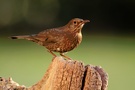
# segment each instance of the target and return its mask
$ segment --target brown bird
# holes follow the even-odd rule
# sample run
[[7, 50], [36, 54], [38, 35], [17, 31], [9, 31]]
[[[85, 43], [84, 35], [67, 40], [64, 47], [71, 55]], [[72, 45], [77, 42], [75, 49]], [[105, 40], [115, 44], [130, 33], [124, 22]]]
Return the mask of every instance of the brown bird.
[[75, 48], [81, 43], [82, 39], [82, 35], [81, 31], [84, 24], [91, 21], [87, 20], [85, 20], [77, 18], [75, 18], [71, 20], [64, 26], [56, 28], [48, 29], [38, 33], [39, 34], [29, 35], [13, 36], [10, 38], [15, 39], [24, 39], [32, 41], [38, 43], [38, 44], [43, 46], [47, 48], [50, 53], [55, 57], [57, 56], [52, 52], [59, 52], [61, 56], [66, 57], [64, 58], [71, 59], [63, 54], [65, 54], [65, 53], [74, 49]]

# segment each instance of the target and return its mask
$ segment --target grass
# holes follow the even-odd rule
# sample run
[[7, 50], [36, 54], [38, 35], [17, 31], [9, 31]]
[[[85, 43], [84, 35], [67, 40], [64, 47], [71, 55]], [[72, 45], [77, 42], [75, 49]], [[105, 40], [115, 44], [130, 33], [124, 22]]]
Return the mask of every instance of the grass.
[[[86, 64], [88, 64], [99, 65], [103, 67], [106, 72], [108, 72], [109, 76], [109, 83], [108, 90], [135, 90], [135, 85], [134, 87], [135, 79], [135, 38], [120, 37], [104, 36], [90, 36], [86, 35], [83, 39], [83, 41], [80, 46], [67, 54], [67, 56], [68, 56], [76, 60], [82, 61]], [[12, 40], [4, 38], [0, 38], [0, 76], [3, 77], [12, 77], [14, 81], [18, 82], [21, 85], [31, 86], [41, 79], [45, 72], [51, 62], [52, 56], [47, 52], [45, 48], [38, 45], [32, 42], [31, 42], [24, 40]]]

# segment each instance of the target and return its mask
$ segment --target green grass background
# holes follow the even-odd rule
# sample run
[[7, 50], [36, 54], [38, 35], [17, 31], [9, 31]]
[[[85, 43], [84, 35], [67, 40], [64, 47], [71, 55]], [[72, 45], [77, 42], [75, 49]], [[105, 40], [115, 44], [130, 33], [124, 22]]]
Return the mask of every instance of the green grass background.
[[[84, 35], [83, 41], [79, 47], [68, 53], [67, 52], [67, 56], [71, 57], [72, 59], [82, 61], [86, 64], [91, 64], [95, 65], [102, 66], [107, 73], [108, 71], [109, 77], [109, 83], [108, 90], [135, 90], [135, 38], [133, 37], [121, 37], [98, 35], [88, 36], [90, 35]], [[21, 85], [30, 86], [34, 84], [41, 79], [48, 67], [51, 62], [52, 56], [52, 55], [47, 52], [45, 48], [34, 43], [29, 41], [23, 40], [13, 40], [9, 39], [6, 37], [1, 37], [0, 40], [0, 76], [3, 77], [12, 77], [14, 81], [18, 82]]]

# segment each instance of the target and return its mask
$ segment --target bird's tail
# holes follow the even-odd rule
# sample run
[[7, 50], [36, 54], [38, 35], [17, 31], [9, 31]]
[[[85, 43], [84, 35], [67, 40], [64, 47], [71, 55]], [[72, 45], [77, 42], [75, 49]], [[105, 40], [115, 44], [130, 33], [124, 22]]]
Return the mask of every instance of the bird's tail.
[[9, 37], [12, 39], [24, 39], [32, 41], [38, 43], [40, 43], [40, 41], [37, 37], [36, 38], [37, 34], [32, 34], [34, 35], [26, 35], [14, 36]]
[[22, 35], [20, 36], [12, 36], [9, 38], [14, 39], [26, 39], [32, 37], [29, 35]]
[[13, 36], [9, 37], [12, 39], [22, 39], [33, 40], [36, 35], [37, 34], [32, 34], [34, 35], [25, 35]]

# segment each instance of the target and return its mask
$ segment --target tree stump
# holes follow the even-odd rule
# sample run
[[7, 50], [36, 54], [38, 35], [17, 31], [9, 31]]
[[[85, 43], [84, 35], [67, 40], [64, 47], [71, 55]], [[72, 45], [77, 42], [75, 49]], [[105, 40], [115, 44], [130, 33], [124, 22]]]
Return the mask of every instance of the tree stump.
[[65, 60], [61, 57], [55, 57], [52, 61], [52, 62], [49, 67], [42, 79], [34, 85], [28, 88], [24, 86], [20, 86], [18, 83], [14, 82], [11, 78], [7, 79], [1, 78], [0, 81], [0, 90], [107, 90], [108, 82], [108, 76], [106, 72], [100, 67], [99, 66], [87, 65], [86, 66], [81, 62], [74, 60]]

